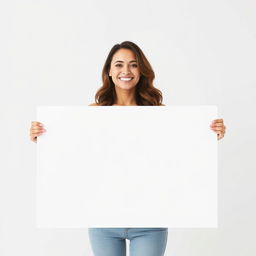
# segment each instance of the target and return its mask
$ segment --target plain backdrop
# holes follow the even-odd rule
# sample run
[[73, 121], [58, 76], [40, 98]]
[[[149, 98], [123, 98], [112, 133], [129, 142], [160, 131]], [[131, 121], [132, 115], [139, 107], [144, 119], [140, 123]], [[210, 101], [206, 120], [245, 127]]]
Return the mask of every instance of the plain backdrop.
[[52, 256], [56, 255], [69, 256], [92, 256], [88, 238], [87, 229], [59, 229], [41, 230], [35, 228], [35, 192], [36, 146], [29, 138], [29, 130], [31, 123], [36, 118], [36, 105], [87, 105], [93, 102], [96, 90], [101, 86], [101, 71], [108, 53], [114, 44], [129, 40], [139, 45], [152, 65], [156, 75], [154, 85], [163, 92], [165, 105], [217, 105], [219, 117], [224, 119], [227, 129], [225, 138], [219, 141], [219, 186], [218, 190], [219, 202], [219, 229], [169, 229], [168, 243], [165, 255], [186, 256], [251, 256], [256, 254], [255, 233], [255, 177], [255, 137], [256, 55], [256, 4], [254, 0], [193, 0], [189, 1], [179, 0], [106, 1], [58, 0], [45, 1], [29, 0], [3, 0], [0, 4], [0, 86], [0, 118], [1, 122], [0, 145], [0, 256], [24, 255], [29, 256]]

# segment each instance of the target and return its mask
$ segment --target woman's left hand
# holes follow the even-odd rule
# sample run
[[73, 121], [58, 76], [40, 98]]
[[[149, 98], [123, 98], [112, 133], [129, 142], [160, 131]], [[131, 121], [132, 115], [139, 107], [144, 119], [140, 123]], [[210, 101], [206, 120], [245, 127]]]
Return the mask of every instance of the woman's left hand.
[[218, 137], [218, 141], [219, 140], [223, 138], [225, 133], [226, 127], [224, 124], [223, 119], [215, 119], [217, 120], [213, 120], [211, 125], [210, 126], [213, 131], [217, 133]]

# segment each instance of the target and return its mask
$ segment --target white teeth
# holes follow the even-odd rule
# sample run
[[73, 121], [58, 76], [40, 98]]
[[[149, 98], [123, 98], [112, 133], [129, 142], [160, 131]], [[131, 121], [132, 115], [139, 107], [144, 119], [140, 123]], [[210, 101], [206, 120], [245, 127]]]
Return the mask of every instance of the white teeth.
[[131, 78], [120, 78], [120, 80], [125, 81], [129, 81], [133, 79]]

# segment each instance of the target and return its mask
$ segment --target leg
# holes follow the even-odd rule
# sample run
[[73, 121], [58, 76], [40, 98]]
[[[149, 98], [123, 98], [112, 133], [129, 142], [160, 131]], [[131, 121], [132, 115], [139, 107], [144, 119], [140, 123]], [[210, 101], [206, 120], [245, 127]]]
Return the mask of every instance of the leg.
[[128, 231], [132, 233], [128, 236], [131, 238], [130, 241], [130, 256], [163, 256], [164, 254], [167, 242], [168, 234], [168, 228], [132, 228], [132, 229]]
[[126, 254], [126, 243], [125, 239], [120, 236], [118, 232], [114, 232], [118, 229], [112, 228], [89, 228], [88, 231], [92, 249], [94, 254], [94, 256], [125, 256]]

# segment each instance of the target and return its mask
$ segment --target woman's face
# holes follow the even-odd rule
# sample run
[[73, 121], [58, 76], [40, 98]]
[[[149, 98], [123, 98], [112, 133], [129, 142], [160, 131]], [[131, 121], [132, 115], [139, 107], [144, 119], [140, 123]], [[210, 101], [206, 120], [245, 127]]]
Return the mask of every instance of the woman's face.
[[129, 90], [135, 87], [136, 85], [139, 81], [140, 77], [140, 73], [136, 59], [135, 55], [132, 50], [126, 49], [119, 49], [113, 56], [111, 63], [109, 74], [112, 78], [112, 80], [116, 86], [122, 89]]

